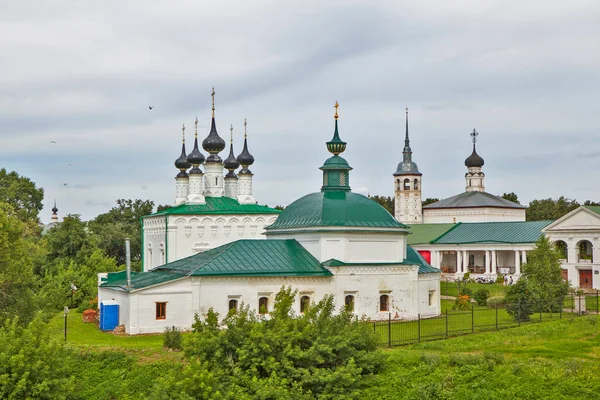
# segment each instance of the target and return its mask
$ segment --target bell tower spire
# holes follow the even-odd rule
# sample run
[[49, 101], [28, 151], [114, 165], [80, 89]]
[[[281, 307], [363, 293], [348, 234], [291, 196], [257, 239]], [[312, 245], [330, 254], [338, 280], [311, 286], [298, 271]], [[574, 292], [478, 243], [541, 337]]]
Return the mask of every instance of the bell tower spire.
[[476, 151], [476, 144], [479, 133], [474, 129], [470, 134], [473, 144], [472, 154], [465, 160], [465, 165], [469, 171], [465, 174], [466, 184], [466, 192], [476, 191], [485, 192], [484, 179], [485, 175], [482, 171], [482, 167], [484, 164], [483, 158], [478, 155]]

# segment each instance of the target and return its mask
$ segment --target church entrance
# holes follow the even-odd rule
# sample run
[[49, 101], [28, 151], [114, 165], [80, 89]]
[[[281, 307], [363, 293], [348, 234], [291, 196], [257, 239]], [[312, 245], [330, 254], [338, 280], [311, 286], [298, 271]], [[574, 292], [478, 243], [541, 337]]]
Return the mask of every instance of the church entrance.
[[592, 271], [590, 270], [579, 270], [579, 287], [583, 289], [591, 289], [592, 287]]

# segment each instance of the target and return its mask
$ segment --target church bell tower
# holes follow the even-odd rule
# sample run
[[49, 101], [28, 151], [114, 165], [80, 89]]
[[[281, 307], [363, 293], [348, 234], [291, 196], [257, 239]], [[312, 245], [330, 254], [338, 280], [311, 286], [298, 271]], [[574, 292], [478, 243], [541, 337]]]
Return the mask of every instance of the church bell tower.
[[419, 224], [423, 222], [422, 213], [422, 206], [421, 185], [422, 175], [419, 171], [416, 163], [412, 161], [412, 151], [410, 145], [408, 125], [408, 108], [406, 108], [406, 128], [405, 145], [403, 151], [403, 161], [398, 164], [397, 171], [393, 174], [394, 180], [395, 209], [394, 216], [399, 222], [406, 224]]

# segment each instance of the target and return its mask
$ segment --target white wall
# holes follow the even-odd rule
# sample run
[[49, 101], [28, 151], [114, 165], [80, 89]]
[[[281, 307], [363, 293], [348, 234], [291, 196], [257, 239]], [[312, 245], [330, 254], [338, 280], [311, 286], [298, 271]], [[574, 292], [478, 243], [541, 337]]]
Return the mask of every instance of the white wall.
[[[441, 313], [440, 292], [440, 274], [420, 274], [418, 281], [418, 311], [422, 317], [433, 316], [439, 315]], [[430, 292], [432, 297], [430, 302]]]
[[518, 221], [525, 221], [525, 209], [508, 209], [492, 207], [479, 207], [475, 208], [464, 208], [442, 209], [423, 209], [423, 223], [444, 223], [467, 222], [495, 222]]

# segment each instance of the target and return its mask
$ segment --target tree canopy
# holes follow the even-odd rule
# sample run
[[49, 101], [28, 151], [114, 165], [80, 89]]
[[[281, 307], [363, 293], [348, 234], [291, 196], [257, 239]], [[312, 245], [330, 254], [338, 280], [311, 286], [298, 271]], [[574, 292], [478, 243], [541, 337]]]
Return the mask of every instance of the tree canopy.
[[518, 204], [520, 204], [517, 194], [513, 192], [509, 192], [511, 193], [502, 193], [504, 194], [500, 197], [502, 198]]
[[8, 172], [3, 167], [0, 171], [0, 201], [11, 205], [19, 218], [23, 221], [32, 220], [37, 222], [39, 212], [43, 207], [44, 189], [35, 187], [37, 186], [29, 178], [21, 176], [16, 172]]
[[390, 214], [394, 215], [394, 211], [395, 203], [394, 198], [389, 196], [383, 196], [376, 195], [372, 196], [369, 196], [370, 199], [376, 202], [385, 208]]

